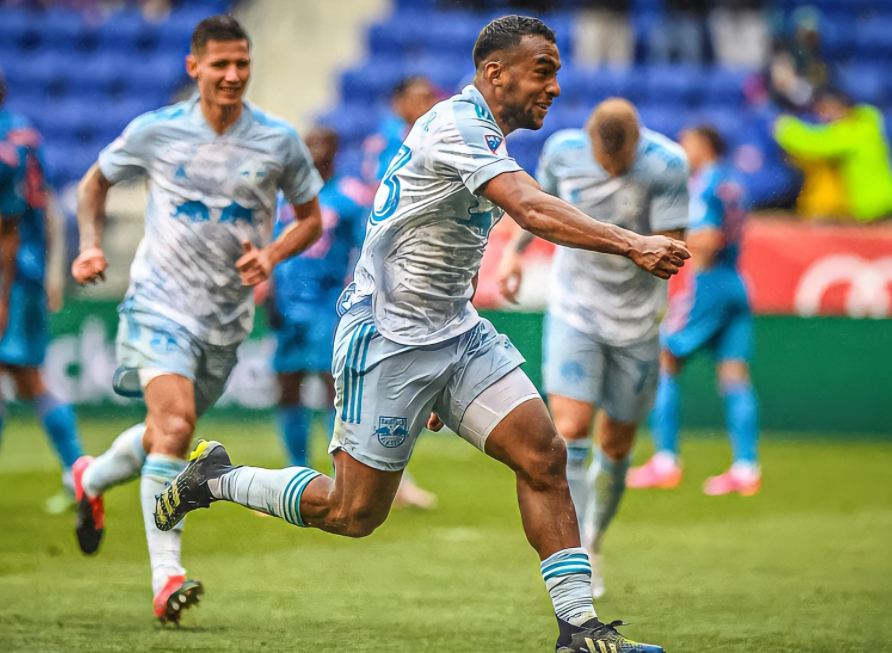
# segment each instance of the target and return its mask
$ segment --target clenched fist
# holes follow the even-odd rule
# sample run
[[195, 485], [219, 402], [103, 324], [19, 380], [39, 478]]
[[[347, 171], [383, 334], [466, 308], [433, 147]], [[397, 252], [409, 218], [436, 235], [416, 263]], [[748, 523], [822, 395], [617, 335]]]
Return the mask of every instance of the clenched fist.
[[79, 285], [94, 284], [105, 280], [105, 271], [108, 267], [108, 263], [100, 247], [91, 247], [84, 250], [75, 260], [72, 265], [72, 275]]
[[243, 242], [243, 256], [238, 259], [236, 266], [243, 286], [253, 286], [268, 279], [270, 276], [273, 266], [268, 254], [264, 249], [257, 249], [250, 241]]
[[665, 236], [656, 235], [639, 237], [630, 255], [630, 259], [640, 268], [659, 278], [666, 279], [677, 273], [691, 255], [683, 242]]

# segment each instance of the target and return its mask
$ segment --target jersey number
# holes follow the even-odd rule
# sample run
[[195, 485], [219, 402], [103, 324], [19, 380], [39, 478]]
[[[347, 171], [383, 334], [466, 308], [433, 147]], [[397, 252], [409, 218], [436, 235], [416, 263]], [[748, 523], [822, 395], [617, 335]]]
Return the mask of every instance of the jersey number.
[[402, 145], [397, 154], [392, 161], [381, 183], [387, 189], [387, 196], [383, 204], [380, 209], [376, 208], [373, 211], [371, 217], [371, 223], [376, 224], [391, 217], [395, 213], [399, 203], [401, 187], [399, 179], [395, 176], [398, 171], [407, 164], [411, 158], [412, 152], [406, 145]]

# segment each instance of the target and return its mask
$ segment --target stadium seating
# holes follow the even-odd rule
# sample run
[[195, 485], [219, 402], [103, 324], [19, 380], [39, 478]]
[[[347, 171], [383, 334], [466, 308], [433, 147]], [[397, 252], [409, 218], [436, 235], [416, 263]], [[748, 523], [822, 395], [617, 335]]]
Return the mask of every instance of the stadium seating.
[[184, 61], [193, 28], [203, 17], [226, 10], [227, 0], [193, 0], [172, 12], [162, 24], [147, 22], [139, 12], [132, 10], [115, 11], [103, 19], [62, 8], [50, 8], [42, 12], [0, 5], [0, 67], [7, 82], [9, 107], [31, 118], [44, 135], [49, 172], [54, 183], [59, 187], [79, 178], [95, 160], [100, 149], [109, 142], [137, 115], [168, 103], [172, 95], [186, 80]]
[[[186, 81], [183, 61], [192, 27], [206, 15], [226, 9], [227, 0], [192, 0], [180, 3], [167, 20], [159, 24], [148, 22], [135, 10], [118, 11], [101, 20], [68, 10], [55, 8], [40, 12], [0, 6], [0, 65], [9, 84], [9, 106], [31, 117], [46, 136], [49, 166], [54, 180], [62, 185], [80, 177], [102, 148], [137, 114], [168, 102], [173, 92]], [[559, 78], [563, 91], [540, 132], [511, 135], [509, 149], [527, 170], [534, 170], [543, 141], [556, 130], [582, 126], [593, 105], [609, 96], [625, 96], [638, 105], [644, 125], [673, 137], [687, 125], [708, 121], [726, 136], [757, 204], [768, 204], [779, 190], [793, 183], [794, 174], [786, 167], [770, 135], [772, 110], [749, 105], [746, 93], [755, 71], [646, 63], [645, 35], [664, 17], [663, 0], [632, 0], [632, 21], [640, 43], [635, 65], [627, 69], [574, 67], [571, 38], [575, 12], [585, 4], [582, 0], [564, 0], [560, 11], [548, 15], [546, 20], [556, 31], [564, 62]], [[448, 95], [472, 79], [471, 49], [482, 24], [510, 10], [510, 0], [478, 0], [479, 13], [438, 0], [393, 0], [391, 12], [366, 30], [367, 56], [339, 76], [340, 104], [317, 118], [340, 131], [343, 143], [339, 166], [344, 173], [360, 175], [363, 142], [387, 113], [390, 91], [401, 77], [418, 74], [428, 76]], [[877, 0], [776, 0], [777, 24], [791, 26], [795, 9], [810, 4], [822, 12], [823, 49], [839, 85], [860, 101], [874, 103], [892, 118], [892, 75], [886, 62], [892, 57], [892, 1]]]

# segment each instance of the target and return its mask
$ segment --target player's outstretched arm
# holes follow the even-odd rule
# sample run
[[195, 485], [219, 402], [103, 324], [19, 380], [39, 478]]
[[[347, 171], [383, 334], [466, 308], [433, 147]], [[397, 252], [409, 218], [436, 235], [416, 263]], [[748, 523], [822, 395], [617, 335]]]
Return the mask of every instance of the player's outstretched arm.
[[106, 201], [109, 190], [113, 184], [105, 177], [96, 162], [78, 184], [78, 200], [77, 219], [80, 236], [80, 253], [72, 265], [72, 275], [79, 284], [83, 285], [105, 280], [105, 271], [108, 264], [101, 247], [106, 217]]
[[282, 261], [303, 251], [319, 240], [323, 232], [321, 208], [317, 197], [301, 205], [292, 205], [295, 217], [294, 223], [281, 233], [279, 237], [264, 249], [257, 249], [249, 242], [244, 243], [244, 254], [236, 263], [243, 285], [253, 286], [269, 278], [274, 267]]
[[624, 256], [649, 273], [664, 279], [676, 274], [690, 254], [683, 243], [663, 236], [643, 236], [617, 226], [594, 220], [571, 205], [542, 191], [533, 178], [524, 172], [509, 172], [497, 176], [488, 182], [480, 191], [486, 198], [500, 206], [519, 226], [535, 235], [560, 245]]

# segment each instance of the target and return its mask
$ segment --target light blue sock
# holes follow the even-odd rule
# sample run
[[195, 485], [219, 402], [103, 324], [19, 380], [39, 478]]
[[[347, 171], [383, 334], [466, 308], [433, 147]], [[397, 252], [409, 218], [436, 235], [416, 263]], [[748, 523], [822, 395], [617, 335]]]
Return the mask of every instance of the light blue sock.
[[591, 578], [592, 572], [588, 555], [583, 548], [569, 548], [557, 552], [540, 563], [540, 570], [553, 603], [557, 617], [576, 626], [596, 616], [592, 600]]
[[730, 438], [734, 463], [740, 463], [753, 465], [758, 463], [757, 447], [758, 443], [758, 401], [751, 383], [723, 384], [722, 389], [726, 412], [726, 423]]
[[567, 450], [567, 467], [566, 474], [571, 496], [576, 511], [581, 537], [583, 533], [584, 518], [590, 500], [591, 488], [587, 478], [587, 463], [591, 448], [591, 442], [589, 438], [578, 440], [570, 440], [566, 442]]
[[656, 451], [677, 456], [681, 406], [679, 385], [676, 377], [665, 373], [661, 373], [654, 407], [650, 419], [650, 427]]
[[166, 484], [173, 481], [186, 466], [186, 461], [172, 456], [152, 453], [147, 455], [141, 473], [140, 494], [152, 573], [153, 592], [157, 595], [164, 586], [170, 576], [185, 575], [185, 570], [181, 564], [181, 542], [184, 520], [170, 531], [159, 531], [155, 525], [154, 518], [156, 507], [156, 496], [164, 491]]
[[34, 402], [40, 421], [52, 444], [61, 462], [64, 469], [68, 470], [83, 453], [77, 429], [74, 412], [71, 405], [64, 403], [54, 395], [49, 392], [45, 392], [35, 397]]
[[626, 476], [630, 466], [631, 454], [619, 460], [613, 460], [600, 449], [590, 468], [588, 481], [592, 494], [585, 520], [584, 544], [592, 546], [594, 552], [600, 552], [603, 539], [606, 530], [616, 513], [626, 487]]
[[280, 406], [277, 412], [277, 424], [280, 437], [288, 459], [290, 466], [298, 466], [305, 467], [307, 463], [307, 449], [310, 421], [310, 413], [303, 405], [287, 405]]

